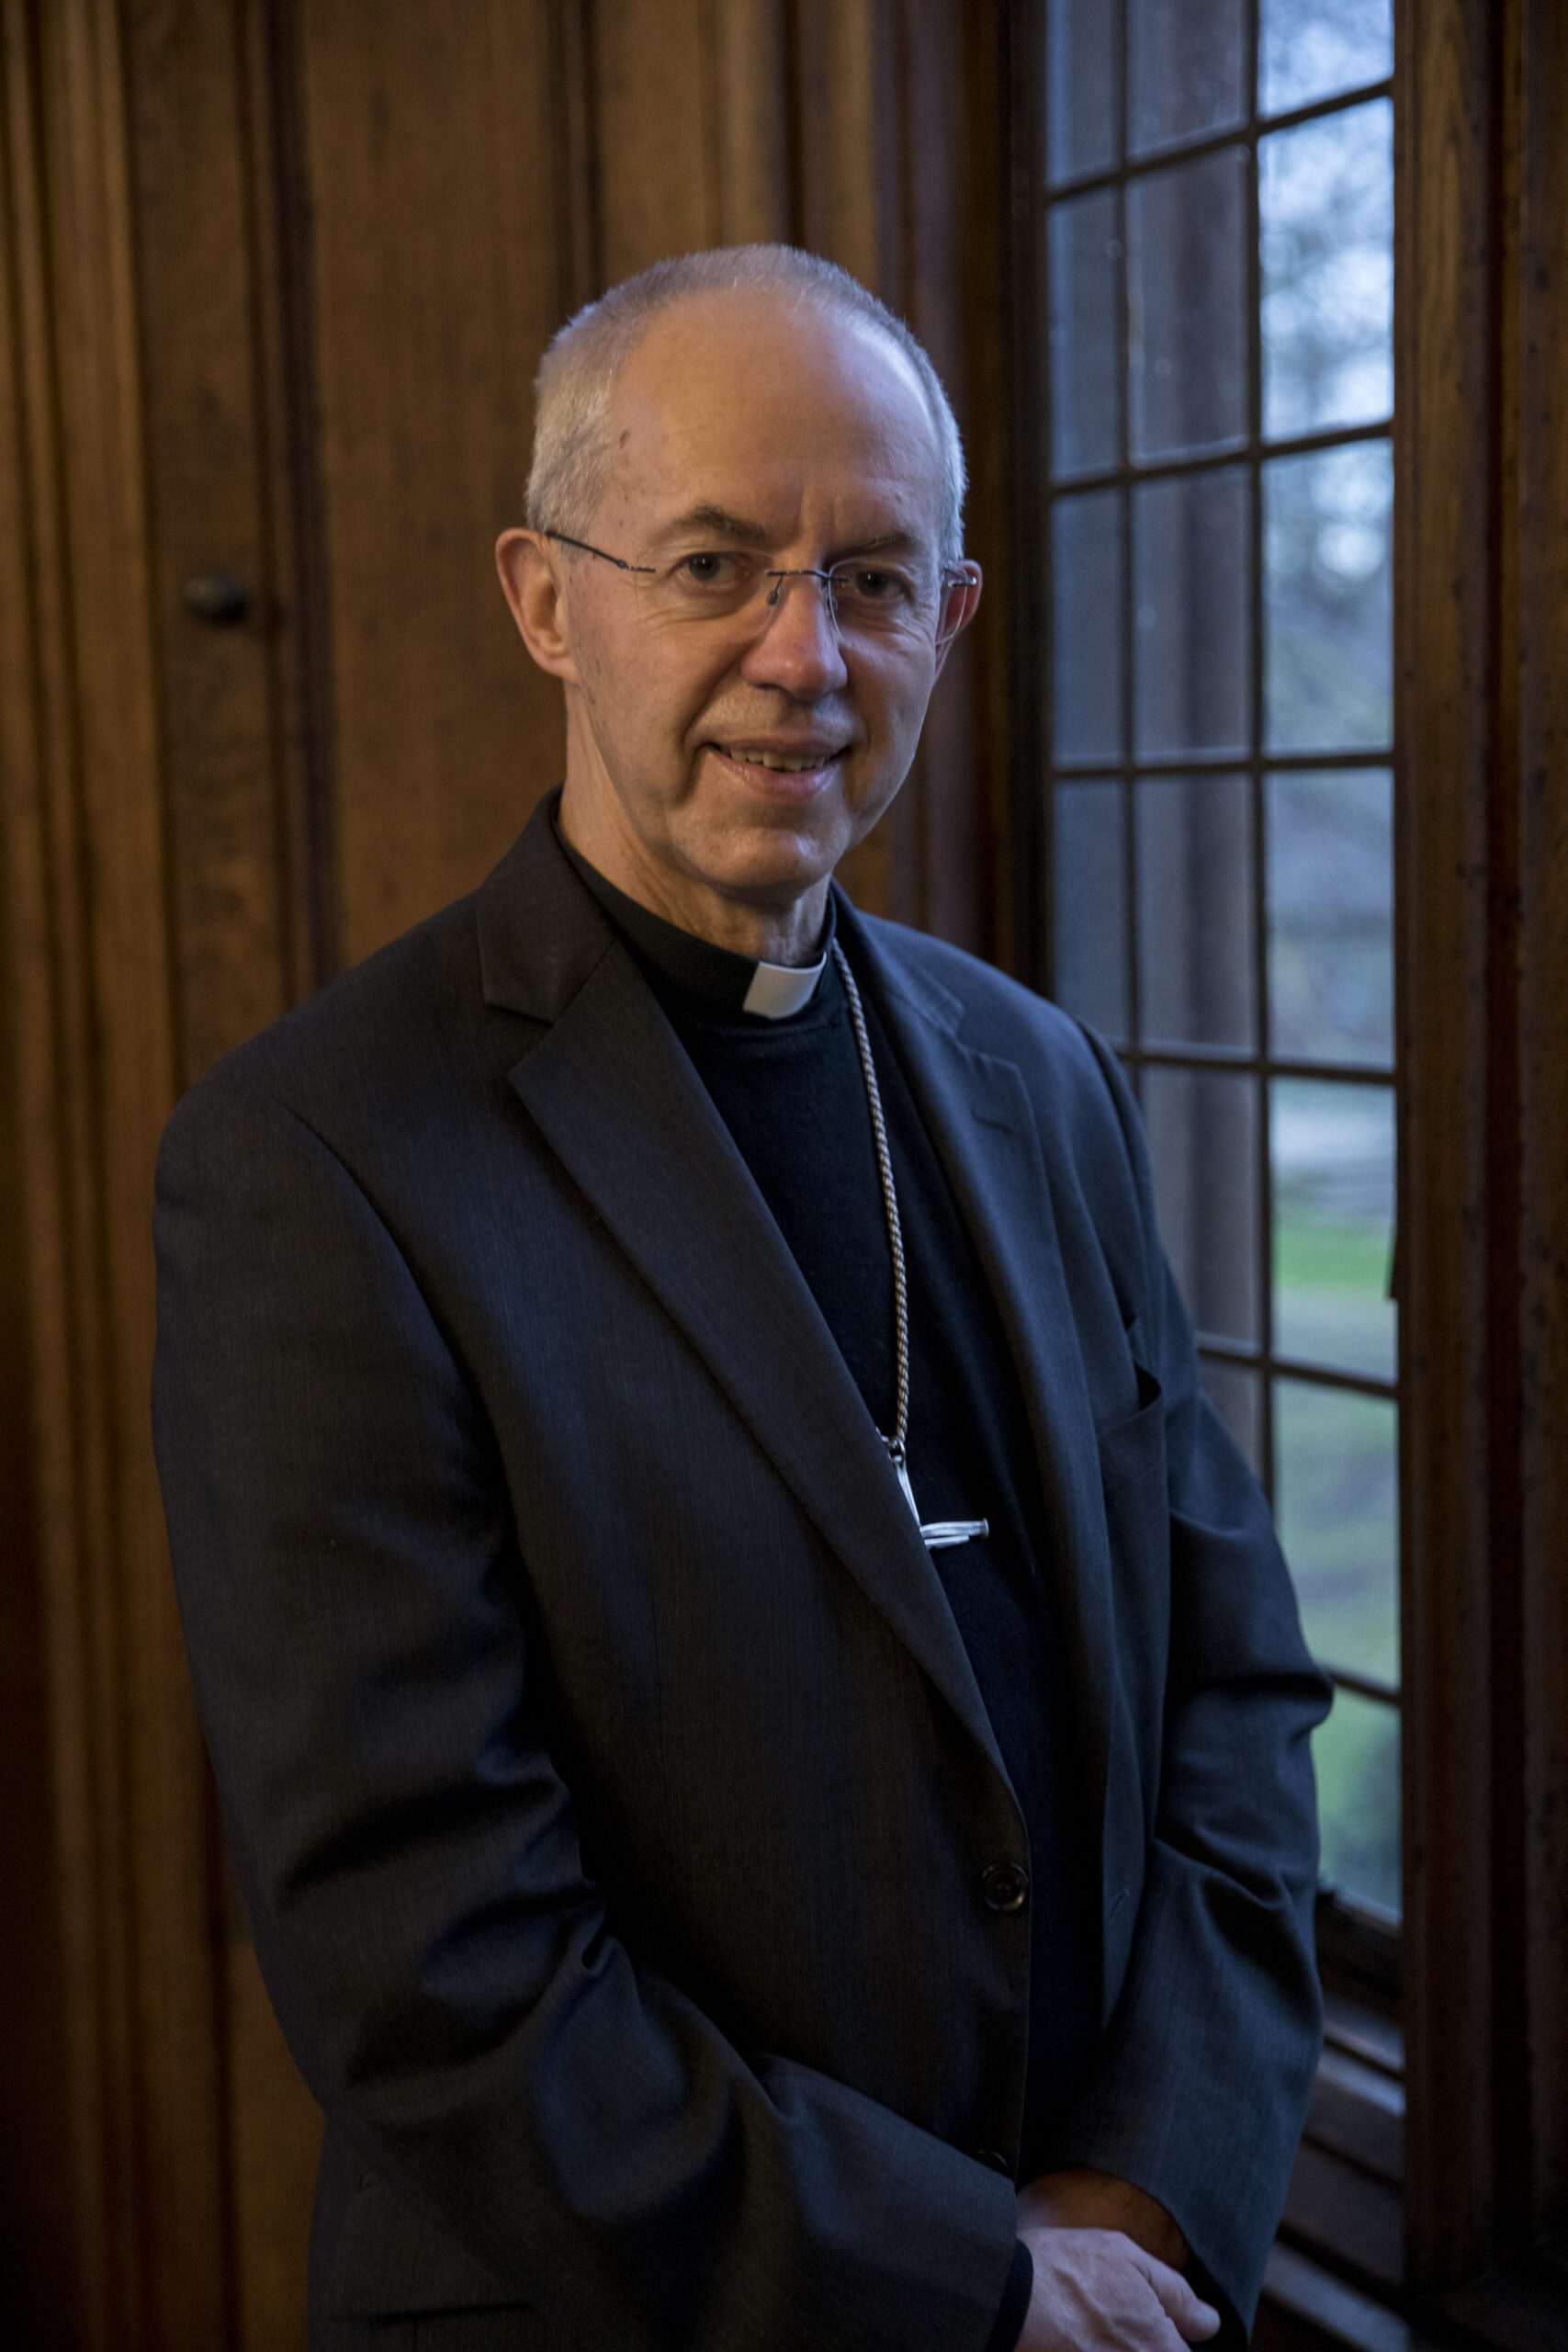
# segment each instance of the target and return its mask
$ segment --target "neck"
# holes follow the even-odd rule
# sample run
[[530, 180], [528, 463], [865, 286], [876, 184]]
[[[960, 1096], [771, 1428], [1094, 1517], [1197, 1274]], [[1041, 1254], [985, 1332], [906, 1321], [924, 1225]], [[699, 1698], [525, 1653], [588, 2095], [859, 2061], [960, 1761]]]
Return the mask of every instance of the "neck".
[[750, 959], [786, 966], [803, 966], [816, 961], [826, 920], [829, 877], [825, 876], [794, 895], [777, 899], [742, 897], [705, 881], [702, 876], [656, 856], [620, 814], [607, 814], [597, 797], [573, 792], [570, 773], [558, 812], [559, 828], [570, 846], [619, 890], [652, 913], [696, 937]]

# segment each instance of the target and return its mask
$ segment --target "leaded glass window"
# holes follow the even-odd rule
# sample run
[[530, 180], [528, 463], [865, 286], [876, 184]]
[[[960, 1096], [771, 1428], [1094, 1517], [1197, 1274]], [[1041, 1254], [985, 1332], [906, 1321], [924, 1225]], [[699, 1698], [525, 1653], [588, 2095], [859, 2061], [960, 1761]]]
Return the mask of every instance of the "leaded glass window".
[[1391, 1913], [1399, 1903], [1396, 1390], [1391, 1269], [1394, 1159], [1392, 881], [1392, 33], [1390, 0], [1049, 0], [1045, 115], [1049, 640], [1047, 986], [1121, 1052], [1146, 1117], [1165, 1236], [1197, 1323], [1209, 1393], [1272, 1498], [1312, 1645], [1339, 1685], [1336, 1709], [1316, 1742], [1325, 1880]]

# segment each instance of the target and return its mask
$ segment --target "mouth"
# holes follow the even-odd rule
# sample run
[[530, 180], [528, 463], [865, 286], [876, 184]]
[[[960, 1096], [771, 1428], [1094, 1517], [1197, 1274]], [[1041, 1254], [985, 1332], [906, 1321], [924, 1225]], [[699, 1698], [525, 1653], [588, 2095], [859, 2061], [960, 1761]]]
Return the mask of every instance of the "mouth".
[[848, 746], [828, 744], [798, 746], [785, 749], [752, 743], [715, 744], [721, 756], [739, 766], [772, 774], [793, 775], [815, 775], [832, 767], [844, 754]]

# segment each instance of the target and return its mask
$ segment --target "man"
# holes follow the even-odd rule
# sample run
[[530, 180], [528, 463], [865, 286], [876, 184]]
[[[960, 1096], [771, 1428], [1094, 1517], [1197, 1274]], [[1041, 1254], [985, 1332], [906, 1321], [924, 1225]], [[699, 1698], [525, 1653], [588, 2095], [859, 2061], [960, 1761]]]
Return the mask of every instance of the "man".
[[1111, 1056], [1047, 1005], [952, 949], [855, 914], [829, 877], [905, 777], [937, 673], [981, 591], [959, 548], [964, 463], [945, 397], [913, 338], [841, 272], [777, 247], [661, 264], [563, 330], [543, 368], [526, 528], [500, 540], [502, 582], [528, 650], [565, 688], [567, 779], [489, 882], [222, 1064], [175, 1113], [161, 1161], [156, 1438], [191, 1660], [270, 1994], [328, 2120], [311, 2266], [314, 2343], [795, 2352], [1173, 2347], [1248, 2322], [1301, 2121], [1319, 2034], [1309, 1928], [1316, 1851], [1307, 1734], [1325, 1708], [1260, 1498], [1200, 1394], [1190, 1330], [1157, 1247], [1140, 1129]]

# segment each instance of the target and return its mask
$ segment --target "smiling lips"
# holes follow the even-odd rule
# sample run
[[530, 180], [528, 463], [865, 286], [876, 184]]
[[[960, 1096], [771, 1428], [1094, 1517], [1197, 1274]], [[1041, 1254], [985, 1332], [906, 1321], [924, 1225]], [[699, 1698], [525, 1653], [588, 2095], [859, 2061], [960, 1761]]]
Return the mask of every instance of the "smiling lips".
[[788, 753], [762, 747], [736, 745], [722, 747], [727, 756], [737, 763], [760, 766], [772, 772], [796, 774], [814, 772], [831, 764], [845, 746], [813, 748], [798, 753]]

